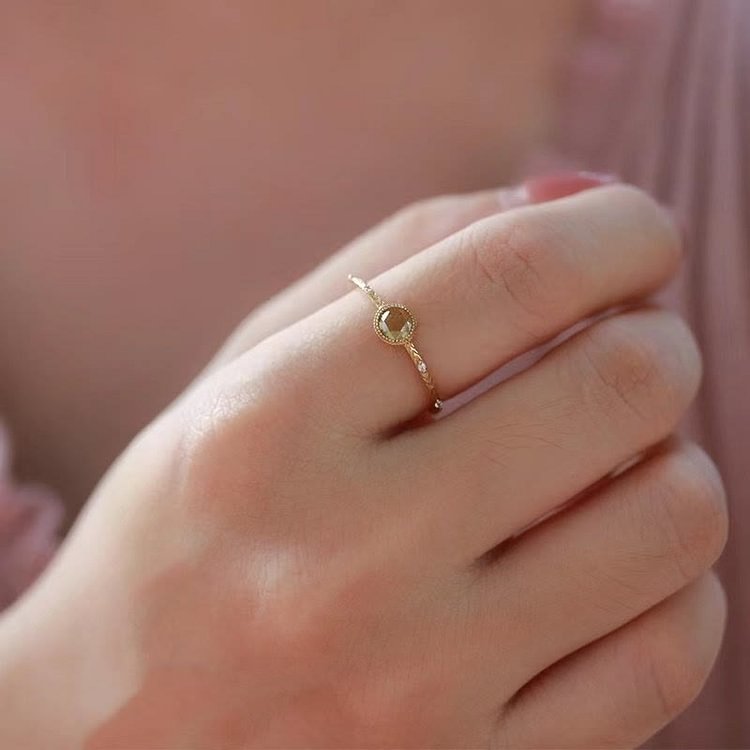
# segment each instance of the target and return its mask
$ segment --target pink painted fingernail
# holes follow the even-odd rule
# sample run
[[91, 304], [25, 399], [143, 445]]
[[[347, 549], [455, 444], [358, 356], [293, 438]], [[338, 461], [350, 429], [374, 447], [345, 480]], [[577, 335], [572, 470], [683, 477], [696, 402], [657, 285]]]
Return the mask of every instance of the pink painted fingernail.
[[518, 207], [559, 199], [589, 189], [614, 184], [620, 181], [615, 175], [585, 171], [556, 172], [541, 176], [529, 178], [519, 185], [511, 188], [502, 188], [498, 193], [498, 200], [501, 210], [507, 210]]
[[538, 203], [553, 200], [572, 195], [585, 190], [617, 183], [619, 179], [614, 175], [582, 171], [577, 172], [564, 172], [535, 177], [528, 179], [522, 184], [528, 196], [528, 203]]

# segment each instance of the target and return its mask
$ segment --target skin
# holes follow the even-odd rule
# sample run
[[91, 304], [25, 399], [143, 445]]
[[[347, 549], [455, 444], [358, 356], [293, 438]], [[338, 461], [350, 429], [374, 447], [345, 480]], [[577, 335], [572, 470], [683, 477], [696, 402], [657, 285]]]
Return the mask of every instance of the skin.
[[[699, 384], [701, 359], [689, 330], [677, 317], [641, 303], [673, 275], [680, 258], [679, 238], [666, 212], [639, 190], [617, 184], [587, 189], [586, 181], [557, 189], [558, 199], [527, 188], [518, 208], [518, 191], [447, 197], [407, 209], [359, 240], [293, 290], [247, 320], [203, 375], [132, 443], [101, 484], [51, 572], [0, 625], [1, 700], [8, 709], [0, 733], [3, 746], [28, 748], [237, 747], [635, 747], [682, 710], [700, 690], [718, 650], [726, 609], [721, 587], [709, 570], [724, 545], [727, 519], [721, 480], [702, 450], [672, 437]], [[381, 295], [419, 310], [418, 343], [445, 397], [455, 396], [534, 346], [601, 311], [610, 311], [527, 367], [437, 421], [424, 420], [425, 393], [406, 355], [378, 341], [370, 328], [372, 306], [339, 272], [342, 266], [366, 275]], [[291, 297], [303, 300], [294, 319]]]

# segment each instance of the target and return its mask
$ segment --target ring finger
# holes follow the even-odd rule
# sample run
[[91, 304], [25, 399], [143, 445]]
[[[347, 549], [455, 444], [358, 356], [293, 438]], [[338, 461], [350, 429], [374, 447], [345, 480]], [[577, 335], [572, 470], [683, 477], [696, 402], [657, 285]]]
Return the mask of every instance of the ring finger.
[[341, 295], [343, 279], [354, 269], [368, 278], [373, 277], [411, 256], [482, 218], [521, 206], [554, 200], [615, 181], [614, 177], [581, 172], [555, 174], [528, 179], [519, 187], [484, 190], [465, 194], [443, 195], [418, 201], [397, 212], [354, 240], [310, 273], [251, 314], [237, 329], [214, 359], [209, 368], [213, 369], [243, 353], [267, 337], [331, 302]]
[[[553, 202], [520, 209], [481, 220], [372, 279], [372, 287], [385, 301], [406, 303], [420, 319], [414, 340], [430, 369], [441, 396], [452, 397], [516, 356], [598, 311], [649, 294], [665, 282], [674, 271], [680, 254], [676, 233], [665, 212], [642, 192], [623, 185], [591, 190]], [[410, 419], [425, 408], [427, 397], [409, 357], [397, 347], [381, 344], [370, 331], [373, 307], [358, 289], [289, 329], [289, 335], [313, 345], [296, 348], [305, 357], [305, 369], [321, 405], [337, 404], [344, 419], [355, 420], [358, 430], [380, 432]]]

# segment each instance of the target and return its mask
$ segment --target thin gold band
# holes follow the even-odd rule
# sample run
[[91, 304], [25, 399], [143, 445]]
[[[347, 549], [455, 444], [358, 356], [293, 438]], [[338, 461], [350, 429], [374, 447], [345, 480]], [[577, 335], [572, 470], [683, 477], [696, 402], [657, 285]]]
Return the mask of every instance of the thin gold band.
[[443, 402], [439, 397], [433, 380], [427, 365], [412, 339], [417, 324], [416, 319], [409, 309], [402, 305], [385, 302], [364, 279], [349, 274], [348, 279], [366, 294], [377, 309], [373, 318], [373, 327], [379, 338], [392, 345], [400, 345], [405, 348], [430, 395], [430, 412], [437, 412], [442, 408]]

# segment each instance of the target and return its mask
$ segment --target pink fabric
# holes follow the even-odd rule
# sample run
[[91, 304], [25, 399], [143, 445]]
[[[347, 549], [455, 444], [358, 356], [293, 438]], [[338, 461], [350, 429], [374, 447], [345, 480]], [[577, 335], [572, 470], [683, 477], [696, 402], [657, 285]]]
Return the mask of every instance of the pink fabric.
[[0, 610], [9, 605], [30, 585], [50, 560], [58, 545], [58, 533], [63, 516], [63, 508], [58, 498], [44, 488], [33, 485], [19, 485], [10, 478], [10, 449], [7, 435], [0, 425]]
[[541, 162], [563, 164], [618, 174], [623, 180], [645, 188], [675, 210], [684, 228], [688, 256], [683, 273], [662, 300], [688, 317], [705, 353], [705, 381], [686, 430], [709, 450], [721, 468], [730, 499], [731, 540], [718, 568], [730, 596], [730, 617], [725, 645], [717, 670], [697, 703], [657, 739], [653, 746], [683, 748], [750, 748], [750, 580], [744, 576], [750, 572], [750, 267], [748, 240], [750, 224], [750, 109], [750, 3], [745, 0], [612, 0], [593, 4], [588, 37], [576, 52], [562, 110], [559, 143]]

